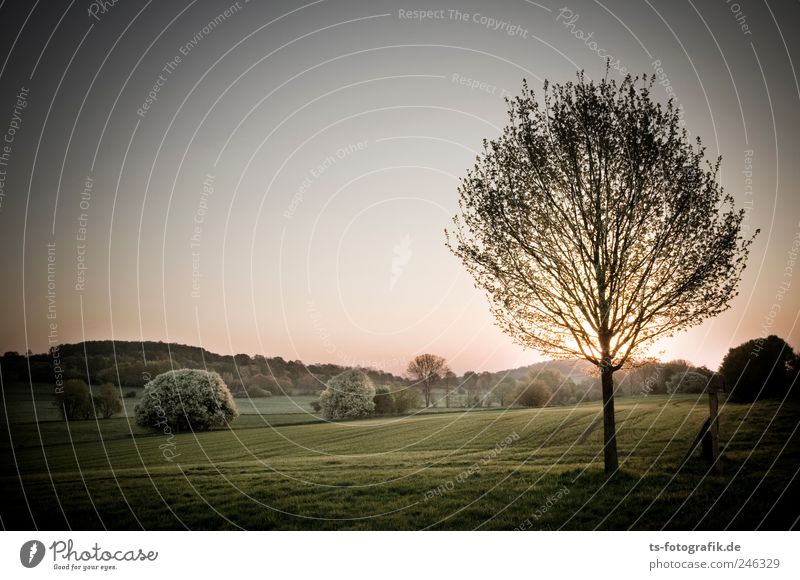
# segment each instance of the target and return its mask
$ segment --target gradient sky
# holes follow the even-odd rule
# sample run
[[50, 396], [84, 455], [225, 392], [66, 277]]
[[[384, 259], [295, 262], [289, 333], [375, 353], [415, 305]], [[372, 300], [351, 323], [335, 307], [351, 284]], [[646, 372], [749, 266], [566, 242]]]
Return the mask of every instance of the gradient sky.
[[[728, 348], [755, 336], [777, 333], [799, 347], [800, 282], [787, 267], [793, 240], [800, 234], [800, 92], [792, 57], [799, 55], [797, 36], [790, 27], [800, 21], [799, 3], [649, 1], [645, 2], [408, 2], [152, 2], [120, 0], [103, 14], [90, 1], [32, 3], [10, 0], [0, 4], [0, 134], [13, 137], [3, 172], [0, 241], [3, 245], [0, 350], [46, 350], [50, 333], [60, 343], [87, 339], [162, 340], [201, 345], [215, 352], [261, 354], [313, 362], [369, 365], [397, 372], [416, 353], [430, 351], [446, 356], [454, 370], [497, 370], [541, 360], [537, 353], [520, 348], [493, 326], [486, 300], [444, 244], [443, 231], [457, 207], [457, 181], [471, 164], [482, 139], [496, 137], [507, 118], [503, 95], [517, 93], [524, 77], [537, 89], [544, 79], [568, 81], [582, 68], [594, 79], [604, 73], [604, 53], [633, 73], [653, 73], [659, 62], [666, 79], [654, 92], [660, 100], [673, 94], [684, 109], [687, 129], [703, 138], [710, 156], [723, 155], [721, 182], [740, 204], [752, 207], [747, 226], [761, 229], [738, 295], [726, 314], [657, 345], [656, 352], [716, 367]], [[48, 291], [48, 243], [54, 248], [55, 279]], [[404, 18], [413, 10], [432, 10], [431, 19]], [[78, 289], [80, 258], [86, 266], [84, 286]], [[752, 164], [752, 191], [748, 191], [744, 171]], [[144, 111], [148, 96], [157, 86], [156, 100]], [[88, 201], [84, 193], [88, 177], [93, 181]]]

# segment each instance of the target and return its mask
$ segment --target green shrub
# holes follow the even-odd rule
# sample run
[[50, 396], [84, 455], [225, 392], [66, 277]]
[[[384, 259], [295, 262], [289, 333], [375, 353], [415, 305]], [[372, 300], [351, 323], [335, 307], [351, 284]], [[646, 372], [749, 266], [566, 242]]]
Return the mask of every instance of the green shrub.
[[672, 375], [666, 385], [666, 389], [668, 394], [683, 393], [703, 393], [710, 379], [710, 377], [696, 371], [687, 371], [683, 373], [676, 373]]
[[100, 394], [93, 397], [94, 401], [94, 407], [96, 415], [100, 418], [107, 419], [123, 411], [123, 404], [119, 393], [119, 389], [110, 383], [104, 383], [100, 389]]
[[136, 423], [143, 427], [160, 430], [167, 426], [176, 433], [185, 430], [202, 431], [228, 425], [238, 417], [238, 410], [228, 387], [217, 373], [192, 369], [184, 369], [162, 373], [146, 384], [141, 400], [135, 407]]
[[386, 415], [395, 413], [395, 402], [389, 388], [385, 386], [380, 386], [376, 388], [376, 393], [373, 399], [375, 405], [374, 410], [375, 414], [380, 415]]
[[81, 379], [69, 379], [64, 382], [61, 392], [57, 392], [55, 404], [58, 408], [62, 415], [67, 420], [85, 420], [93, 417], [92, 399], [90, 390], [85, 381]]
[[517, 404], [526, 407], [543, 407], [548, 401], [552, 394], [547, 384], [539, 380], [535, 380], [531, 381], [523, 380], [518, 387], [516, 400]]
[[408, 387], [397, 391], [393, 393], [395, 412], [401, 414], [406, 413], [414, 409], [421, 408], [423, 404], [421, 394], [416, 389]]
[[375, 390], [370, 380], [361, 370], [352, 369], [338, 375], [329, 381], [327, 389], [321, 394], [320, 399], [322, 414], [324, 418], [334, 420], [361, 417], [371, 415], [376, 407], [373, 399], [375, 395]]

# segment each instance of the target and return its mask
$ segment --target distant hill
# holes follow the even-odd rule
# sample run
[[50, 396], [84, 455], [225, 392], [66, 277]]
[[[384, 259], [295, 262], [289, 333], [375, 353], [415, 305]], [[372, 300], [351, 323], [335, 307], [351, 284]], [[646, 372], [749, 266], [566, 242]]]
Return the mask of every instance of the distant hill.
[[[299, 360], [286, 360], [281, 357], [252, 356], [245, 354], [221, 355], [196, 346], [152, 341], [116, 341], [104, 340], [61, 345], [50, 352], [25, 356], [10, 352], [0, 357], [0, 365], [5, 382], [28, 382], [29, 378], [38, 383], [53, 383], [57, 375], [63, 380], [75, 378], [86, 380], [87, 376], [95, 386], [105, 382], [132, 388], [140, 387], [160, 373], [179, 368], [200, 368], [219, 372], [234, 394], [246, 391], [257, 397], [262, 390], [274, 394], [315, 394], [322, 390], [329, 379], [351, 367], [328, 363], [306, 364]], [[555, 371], [570, 379], [580, 391], [596, 391], [598, 387], [593, 365], [586, 360], [569, 359], [545, 361], [499, 372], [468, 373], [442, 384], [461, 392], [486, 393], [503, 381], [515, 381], [543, 371]], [[364, 369], [375, 384], [396, 388], [412, 385], [414, 381], [377, 369]], [[658, 379], [660, 392], [674, 369], [663, 370]], [[620, 384], [627, 373], [621, 370], [615, 380]]]
[[581, 359], [561, 359], [544, 361], [512, 369], [491, 373], [496, 380], [502, 380], [503, 377], [508, 377], [514, 379], [520, 379], [525, 377], [532, 372], [538, 372], [546, 370], [558, 372], [567, 377], [577, 384], [581, 384], [592, 380], [593, 376], [590, 374], [596, 367], [589, 362]]
[[[86, 380], [88, 375], [93, 384], [108, 382], [126, 387], [140, 387], [158, 374], [177, 368], [202, 368], [218, 372], [234, 392], [253, 386], [278, 394], [314, 393], [324, 388], [324, 382], [350, 367], [333, 364], [305, 364], [298, 360], [287, 361], [280, 357], [251, 356], [246, 354], [221, 355], [196, 346], [161, 342], [114, 341], [106, 340], [61, 345], [46, 353], [30, 355], [28, 364], [25, 357], [16, 353], [7, 353], [0, 358], [4, 379], [8, 381], [28, 381], [28, 366], [33, 382], [53, 383], [58, 373], [62, 380], [77, 378]], [[409, 384], [406, 379], [375, 369], [364, 370], [376, 384], [394, 386]]]

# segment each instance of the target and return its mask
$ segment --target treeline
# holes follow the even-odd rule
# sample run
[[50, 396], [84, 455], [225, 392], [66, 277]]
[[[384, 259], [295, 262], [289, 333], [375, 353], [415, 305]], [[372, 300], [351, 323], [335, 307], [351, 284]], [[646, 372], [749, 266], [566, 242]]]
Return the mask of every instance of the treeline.
[[[140, 388], [159, 374], [172, 370], [186, 368], [204, 369], [218, 372], [235, 396], [267, 396], [277, 394], [315, 394], [323, 390], [327, 381], [349, 368], [334, 364], [305, 364], [298, 360], [287, 361], [280, 357], [251, 356], [246, 354], [220, 355], [199, 347], [165, 342], [103, 341], [89, 341], [82, 343], [61, 345], [50, 349], [47, 353], [23, 355], [7, 351], [0, 359], [4, 380], [9, 381], [47, 383], [79, 379], [99, 385], [109, 383], [123, 387]], [[376, 384], [398, 387], [407, 385], [409, 381], [378, 369], [363, 369]]]
[[[451, 400], [457, 400], [458, 394], [466, 398], [466, 406], [474, 407], [519, 405], [526, 406], [542, 406], [544, 400], [549, 405], [569, 405], [584, 401], [602, 400], [601, 384], [594, 365], [584, 360], [551, 360], [511, 370], [492, 373], [478, 373], [468, 372], [453, 382], [457, 385], [452, 391]], [[615, 387], [618, 395], [629, 396], [653, 394], [702, 393], [713, 372], [705, 367], [697, 367], [687, 360], [673, 360], [668, 362], [658, 361], [647, 362], [633, 368], [620, 370], [615, 375]]]
[[[516, 369], [494, 373], [468, 373], [452, 380], [453, 387], [448, 387], [447, 378], [439, 382], [441, 388], [434, 402], [434, 406], [455, 407], [525, 406], [530, 407], [561, 405], [573, 405], [581, 402], [602, 400], [600, 380], [593, 365], [585, 361], [573, 360], [545, 361]], [[685, 360], [675, 360], [667, 362], [649, 362], [632, 369], [618, 371], [615, 381], [617, 395], [628, 396], [655, 394], [702, 393], [713, 373], [705, 367], [697, 367]]]
[[[647, 361], [616, 372], [614, 378], [616, 394], [623, 396], [644, 396], [652, 394], [699, 394], [704, 393], [713, 375], [718, 374], [731, 401], [745, 403], [766, 399], [800, 398], [800, 388], [796, 384], [800, 374], [800, 357], [786, 341], [774, 335], [750, 340], [730, 349], [716, 372], [683, 359], [667, 361]], [[511, 370], [492, 373], [467, 372], [461, 377], [445, 377], [438, 382], [440, 393], [434, 400], [434, 405], [450, 407], [524, 406], [567, 405], [602, 399], [600, 379], [594, 366], [586, 360], [551, 360]]]
[[[89, 379], [93, 385], [111, 385], [123, 388], [140, 388], [161, 373], [177, 369], [204, 369], [217, 372], [235, 397], [265, 397], [273, 395], [318, 395], [325, 389], [329, 381], [350, 368], [334, 364], [305, 364], [298, 360], [240, 354], [233, 356], [216, 354], [199, 347], [161, 342], [89, 341], [84, 343], [61, 345], [46, 353], [22, 355], [8, 351], [0, 359], [4, 382], [29, 382], [63, 385], [70, 381]], [[465, 372], [461, 377], [450, 372], [443, 358], [423, 354], [442, 363], [412, 379], [374, 369], [361, 369], [376, 387], [380, 387], [378, 407], [388, 413], [418, 406], [417, 393], [429, 394], [424, 404], [439, 407], [464, 407], [568, 405], [602, 399], [599, 378], [593, 365], [582, 360], [554, 360], [500, 372]], [[743, 402], [797, 395], [800, 390], [794, 387], [800, 372], [800, 358], [783, 339], [773, 335], [751, 340], [729, 350], [717, 372], [723, 379], [732, 401]], [[647, 362], [615, 373], [616, 394], [629, 396], [657, 394], [703, 393], [715, 372], [685, 360]]]

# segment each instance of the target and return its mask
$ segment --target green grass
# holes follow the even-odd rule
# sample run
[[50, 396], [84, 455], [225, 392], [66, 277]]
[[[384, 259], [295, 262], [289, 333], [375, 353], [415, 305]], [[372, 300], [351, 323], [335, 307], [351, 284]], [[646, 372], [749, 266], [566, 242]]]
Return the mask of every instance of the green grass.
[[[60, 419], [59, 411], [53, 404], [54, 398], [52, 385], [37, 383], [30, 385], [18, 383], [13, 383], [4, 390], [5, 410], [11, 423], [35, 420], [34, 410], [39, 421], [54, 421]], [[251, 399], [245, 398], [235, 399], [241, 414], [273, 414], [312, 413], [311, 402], [318, 400], [317, 396], [310, 395], [278, 396]], [[143, 388], [122, 388], [123, 393], [136, 392], [136, 398], [123, 398], [123, 411], [117, 417], [134, 417], [134, 408], [140, 399]], [[95, 387], [94, 391], [99, 391], [99, 387]]]
[[[68, 433], [63, 422], [41, 422], [43, 446], [35, 422], [11, 423], [13, 446], [5, 425], [0, 428], [0, 452], [4, 454], [0, 482], [4, 489], [2, 519], [5, 528], [27, 527], [89, 529], [453, 529], [692, 529], [788, 529], [798, 517], [796, 472], [800, 463], [797, 429], [800, 407], [773, 402], [723, 406], [720, 441], [725, 451], [722, 474], [708, 475], [699, 459], [677, 470], [707, 411], [705, 398], [651, 396], [617, 401], [621, 472], [609, 480], [602, 474], [601, 427], [588, 430], [600, 411], [599, 403], [549, 409], [461, 411], [335, 423], [289, 424], [314, 418], [271, 401], [275, 413], [244, 414], [230, 430], [167, 437], [131, 429], [125, 418], [71, 424]], [[162, 450], [173, 443], [174, 460], [166, 460]], [[510, 437], [512, 442], [498, 452], [495, 446]]]

